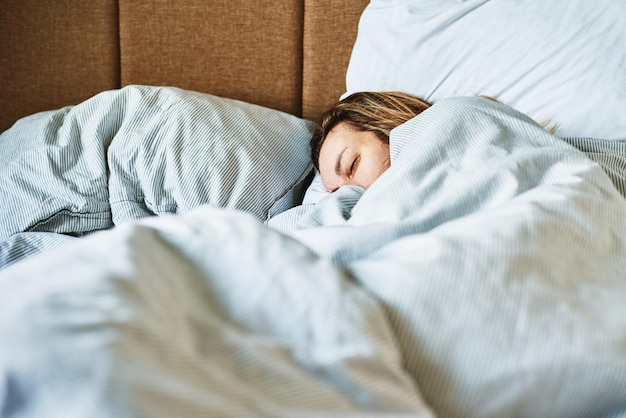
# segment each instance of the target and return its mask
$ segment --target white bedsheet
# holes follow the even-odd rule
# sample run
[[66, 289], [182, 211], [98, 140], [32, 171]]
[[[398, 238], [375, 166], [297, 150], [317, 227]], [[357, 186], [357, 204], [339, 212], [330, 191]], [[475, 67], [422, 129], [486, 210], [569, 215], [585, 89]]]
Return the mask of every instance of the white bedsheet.
[[284, 211], [266, 225], [241, 212], [205, 207], [177, 217], [153, 218], [127, 224], [8, 267], [0, 273], [0, 385], [2, 417], [47, 416], [262, 416], [613, 417], [626, 416], [626, 202], [601, 167], [575, 148], [555, 138], [522, 115], [506, 106], [477, 98], [446, 99], [391, 133], [392, 167], [366, 191], [348, 186], [317, 203]]

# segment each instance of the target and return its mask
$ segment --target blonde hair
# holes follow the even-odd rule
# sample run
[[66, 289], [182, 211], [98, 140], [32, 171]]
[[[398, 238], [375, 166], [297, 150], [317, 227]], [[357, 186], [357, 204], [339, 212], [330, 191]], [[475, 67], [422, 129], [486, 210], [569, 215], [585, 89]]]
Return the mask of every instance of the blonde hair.
[[331, 130], [340, 123], [344, 123], [358, 131], [367, 131], [375, 133], [382, 142], [389, 143], [390, 130], [407, 121], [431, 106], [431, 104], [417, 97], [401, 92], [357, 92], [340, 101], [323, 113], [320, 123], [310, 140], [311, 156], [315, 167], [319, 169], [319, 152], [326, 137]]
[[[420, 98], [403, 92], [390, 91], [388, 92], [358, 92], [351, 95], [338, 102], [322, 114], [321, 120], [310, 141], [311, 158], [316, 168], [319, 169], [319, 154], [322, 146], [329, 132], [340, 123], [344, 123], [358, 131], [369, 131], [375, 133], [382, 142], [389, 143], [389, 136], [392, 129], [414, 117], [430, 107], [432, 104]], [[538, 124], [553, 134], [558, 130], [558, 124], [554, 124], [547, 120]], [[500, 102], [493, 97], [480, 95], [482, 98], [496, 102]]]

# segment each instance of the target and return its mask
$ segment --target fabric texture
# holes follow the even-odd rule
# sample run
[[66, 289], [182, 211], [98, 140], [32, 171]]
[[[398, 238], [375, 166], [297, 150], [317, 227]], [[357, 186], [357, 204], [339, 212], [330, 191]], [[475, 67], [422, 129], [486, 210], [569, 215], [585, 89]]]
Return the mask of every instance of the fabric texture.
[[24, 233], [17, 233], [0, 242], [0, 269], [17, 262], [45, 251], [48, 251], [65, 245], [78, 238], [70, 235], [47, 232], [26, 232]]
[[601, 138], [613, 140], [626, 140], [626, 60], [623, 47], [626, 43], [626, 25], [622, 25], [622, 17], [626, 15], [626, 3], [609, 0], [590, 2], [584, 0], [524, 1], [481, 0], [455, 1], [407, 0], [403, 1], [373, 0], [362, 14], [346, 77], [347, 93], [366, 90], [398, 90], [414, 94], [432, 102], [448, 97], [463, 95], [485, 95], [493, 97], [540, 121], [549, 120], [560, 125], [559, 136]]
[[100, 92], [135, 84], [172, 86], [250, 102], [316, 121], [322, 111], [345, 91], [345, 72], [355, 38], [358, 18], [369, 1], [312, 0], [292, 2], [278, 0], [214, 0], [210, 2], [199, 0], [180, 0], [175, 3], [162, 0], [130, 1], [104, 0], [92, 5], [76, 0], [55, 4], [54, 8], [37, 1], [5, 0], [0, 3], [0, 42], [3, 46], [0, 67], [0, 133], [20, 118], [33, 113], [77, 104]]
[[[454, 96], [488, 95], [527, 114], [540, 122], [548, 121], [557, 126], [559, 137], [596, 138], [626, 141], [626, 73], [622, 70], [626, 64], [622, 46], [626, 41], [626, 29], [620, 23], [620, 17], [626, 14], [626, 6], [607, 0], [597, 3], [560, 0], [547, 3], [541, 1], [509, 2], [496, 0], [446, 1], [412, 0], [372, 0], [362, 13], [346, 76], [346, 91], [342, 97], [358, 91], [402, 91], [413, 94], [432, 102]], [[318, 174], [306, 192], [306, 202], [315, 203], [326, 195]], [[581, 33], [580, 27], [590, 28]]]
[[551, 135], [526, 116], [509, 107], [482, 98], [446, 99], [391, 132], [391, 166], [368, 190], [346, 186], [314, 205], [296, 206], [268, 220], [268, 228], [250, 214], [208, 206], [184, 214], [133, 221], [14, 265], [0, 272], [0, 370], [4, 396], [0, 401], [3, 418], [36, 416], [39, 411], [65, 416], [272, 416], [285, 417], [370, 416], [463, 418], [556, 417], [619, 417], [626, 414], [626, 280], [626, 202], [602, 167], [576, 148]]
[[0, 43], [2, 47], [0, 66], [0, 132], [6, 130], [18, 119], [39, 111], [53, 109], [81, 102], [102, 91], [120, 87], [120, 60], [118, 6], [116, 0], [103, 0], [90, 4], [77, 0], [69, 0], [52, 6], [43, 2], [14, 0], [0, 1]]
[[179, 214], [204, 204], [250, 212], [261, 220], [300, 203], [306, 178], [312, 169], [308, 152], [308, 141], [312, 131], [312, 123], [285, 113], [247, 103], [169, 87], [131, 86], [122, 89], [104, 92], [78, 105], [33, 115], [23, 119], [0, 137], [0, 199], [4, 202], [0, 215], [0, 240], [21, 232], [54, 232], [79, 235], [143, 217], [173, 213]]
[[296, 207], [269, 221], [269, 225], [299, 241], [319, 255], [347, 269], [354, 278], [384, 305], [398, 339], [405, 366], [414, 378], [427, 403], [439, 417], [590, 416], [612, 417], [626, 415], [626, 359], [623, 343], [626, 337], [626, 280], [626, 202], [604, 170], [581, 151], [546, 132], [529, 118], [507, 106], [481, 98], [447, 98], [391, 132], [391, 166], [367, 191], [351, 186], [341, 188], [316, 204]]
[[121, 74], [122, 84], [169, 85], [249, 102], [301, 116], [302, 84], [302, 55], [304, 3], [300, 2], [282, 2], [279, 8], [273, 0], [259, 0], [252, 2], [244, 0], [188, 0], [174, 4], [164, 0], [141, 1], [123, 0], [119, 2], [120, 16]]
[[0, 338], [2, 342], [0, 361], [0, 417], [12, 417], [208, 417], [315, 417], [430, 418], [434, 416], [421, 399], [410, 376], [403, 369], [388, 322], [381, 307], [343, 271], [316, 257], [301, 245], [269, 229], [249, 214], [206, 206], [183, 215], [145, 219], [82, 239], [80, 243], [27, 260], [0, 272]]
[[[571, 137], [569, 138], [560, 138], [565, 142], [584, 152], [589, 158], [598, 163], [609, 176], [620, 193], [626, 197], [626, 141], [615, 141], [593, 138], [587, 138]], [[310, 185], [307, 188], [303, 200], [303, 204], [315, 204], [330, 194], [323, 185], [321, 174], [316, 170]]]
[[302, 117], [317, 121], [325, 110], [335, 102], [346, 89], [345, 76], [351, 52], [357, 33], [357, 25], [360, 16], [370, 0], [354, 0], [350, 1], [336, 0], [306, 0], [304, 20]]
[[599, 164], [611, 179], [616, 188], [626, 197], [626, 141], [616, 141], [602, 140], [591, 138], [575, 138], [564, 138], [564, 140], [573, 146], [582, 151], [591, 159]]

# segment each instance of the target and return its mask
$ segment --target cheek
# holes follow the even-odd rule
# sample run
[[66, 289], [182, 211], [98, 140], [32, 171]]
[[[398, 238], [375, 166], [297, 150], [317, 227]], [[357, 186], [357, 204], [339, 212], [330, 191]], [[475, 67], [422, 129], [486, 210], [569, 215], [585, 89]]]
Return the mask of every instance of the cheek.
[[369, 187], [389, 166], [389, 153], [384, 147], [377, 150], [366, 157], [360, 173], [359, 172], [360, 178], [358, 181], [364, 187]]
[[372, 170], [378, 175], [379, 175], [385, 170], [389, 167], [390, 158], [388, 148], [383, 147], [378, 150], [370, 157]]
[[321, 166], [319, 171], [323, 186], [328, 191], [333, 191], [342, 185], [341, 178], [336, 175], [333, 170]]
[[331, 192], [335, 190], [336, 188], [330, 179], [321, 172], [320, 171], [320, 175], [322, 180], [322, 184], [326, 190], [326, 191]]
[[358, 173], [357, 179], [356, 177], [354, 181], [364, 188], [368, 188], [380, 175], [386, 168], [383, 163], [380, 159], [369, 159], [367, 163], [363, 164]]

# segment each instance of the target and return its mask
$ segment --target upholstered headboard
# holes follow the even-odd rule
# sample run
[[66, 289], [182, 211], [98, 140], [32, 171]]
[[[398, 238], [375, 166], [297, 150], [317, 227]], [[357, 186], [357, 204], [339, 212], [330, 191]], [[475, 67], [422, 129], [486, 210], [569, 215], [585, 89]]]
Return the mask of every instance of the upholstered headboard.
[[94, 2], [71, 0], [44, 2], [37, 0], [3, 0], [0, 4], [0, 80], [0, 131], [5, 130], [20, 117], [36, 112], [78, 103], [99, 92], [132, 84], [171, 85], [252, 102], [307, 118], [314, 119], [345, 90], [345, 72], [357, 30], [358, 17], [369, 1], [317, 0], [286, 1], [282, 0], [182, 0], [174, 2], [165, 0], [134, 1], [124, 0], [98, 0]]

